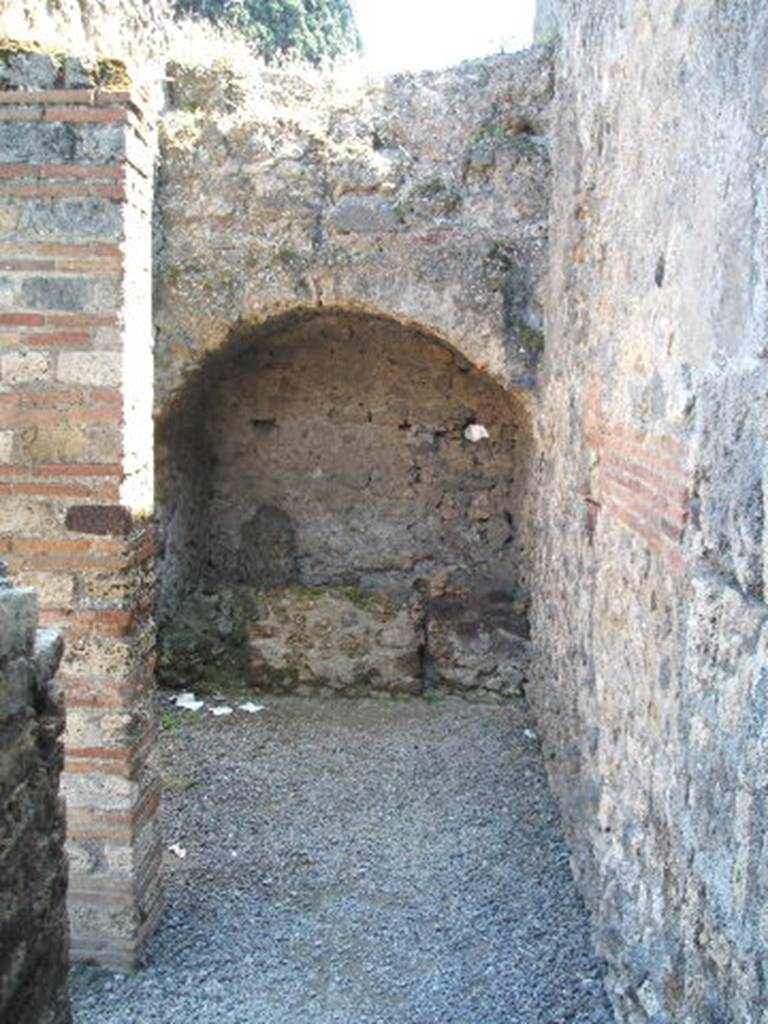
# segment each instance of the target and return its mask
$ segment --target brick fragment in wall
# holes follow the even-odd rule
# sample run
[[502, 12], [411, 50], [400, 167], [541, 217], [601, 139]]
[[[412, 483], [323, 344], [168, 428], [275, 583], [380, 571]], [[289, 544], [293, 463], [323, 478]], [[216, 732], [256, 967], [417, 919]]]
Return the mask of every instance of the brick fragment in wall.
[[89, 534], [127, 536], [133, 528], [133, 518], [129, 509], [118, 505], [77, 505], [69, 508], [66, 515], [65, 526], [71, 530]]

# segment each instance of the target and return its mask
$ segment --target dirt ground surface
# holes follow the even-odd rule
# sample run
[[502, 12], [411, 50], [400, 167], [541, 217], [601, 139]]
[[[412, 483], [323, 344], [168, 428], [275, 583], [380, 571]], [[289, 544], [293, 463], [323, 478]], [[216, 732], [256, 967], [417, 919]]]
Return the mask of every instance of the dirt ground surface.
[[590, 945], [585, 914], [574, 887], [530, 712], [522, 700], [503, 706], [472, 704], [453, 699], [366, 700], [269, 698], [263, 711], [213, 715], [210, 704], [199, 711], [178, 710], [163, 700], [161, 756], [166, 792], [163, 815], [166, 847], [177, 844], [184, 857], [165, 849], [167, 911], [141, 971], [129, 977], [80, 966], [72, 972], [76, 1024], [140, 1024], [194, 1021], [198, 1024], [609, 1024], [613, 1020]]

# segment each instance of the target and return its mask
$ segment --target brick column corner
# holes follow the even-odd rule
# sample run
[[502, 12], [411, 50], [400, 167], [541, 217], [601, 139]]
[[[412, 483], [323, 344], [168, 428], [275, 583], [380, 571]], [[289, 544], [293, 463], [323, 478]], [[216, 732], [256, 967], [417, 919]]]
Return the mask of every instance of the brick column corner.
[[[154, 547], [152, 473], [151, 205], [154, 134], [140, 99], [129, 91], [101, 88], [77, 62], [50, 59], [50, 81], [42, 81], [38, 61], [34, 80], [0, 92], [0, 552], [18, 583], [38, 589], [43, 624], [61, 627], [66, 639], [61, 674], [67, 712], [65, 776], [70, 866], [69, 906], [73, 958], [121, 968], [133, 967], [158, 918], [160, 849], [156, 818], [160, 790], [153, 767]], [[77, 85], [60, 89], [63, 76]]]

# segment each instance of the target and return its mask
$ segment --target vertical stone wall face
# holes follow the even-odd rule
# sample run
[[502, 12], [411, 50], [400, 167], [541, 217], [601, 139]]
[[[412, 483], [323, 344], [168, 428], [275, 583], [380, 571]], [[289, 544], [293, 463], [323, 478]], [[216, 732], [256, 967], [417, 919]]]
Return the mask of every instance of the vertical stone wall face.
[[[156, 333], [158, 512], [164, 527], [161, 668], [163, 680], [180, 685], [179, 651], [194, 640], [179, 620], [200, 621], [208, 652], [222, 585], [272, 590], [270, 606], [244, 609], [251, 623], [254, 684], [293, 688], [313, 683], [359, 693], [374, 688], [439, 686], [489, 697], [518, 690], [527, 651], [525, 629], [528, 443], [527, 416], [542, 346], [540, 294], [545, 266], [549, 168], [547, 140], [553, 67], [548, 46], [465, 63], [455, 68], [381, 79], [255, 68], [217, 60], [207, 70], [180, 62], [168, 65], [169, 105], [161, 120], [161, 158], [157, 192]], [[410, 625], [407, 672], [369, 663], [371, 626], [338, 587], [386, 591]], [[286, 651], [287, 624], [304, 618], [306, 606], [317, 629], [339, 644], [333, 670], [324, 656], [309, 670], [303, 652]], [[335, 595], [283, 593], [277, 601], [272, 561], [292, 563], [283, 584], [336, 589]], [[491, 403], [459, 382], [480, 380], [502, 386]], [[475, 416], [490, 434], [478, 443], [463, 435]], [[295, 355], [303, 321], [317, 351]], [[430, 589], [429, 609], [420, 598], [401, 608], [398, 601]], [[364, 655], [348, 673], [349, 651], [358, 641]], [[230, 355], [235, 373], [210, 376]], [[425, 360], [436, 342], [442, 356], [427, 367]], [[194, 591], [217, 585], [218, 595]]]
[[765, 163], [768, 12], [761, 2], [676, 4], [567, 0], [559, 5], [560, 43], [553, 136], [552, 249], [538, 442], [540, 449], [533, 627], [537, 669], [531, 691], [574, 852], [575, 867], [593, 915], [597, 944], [611, 967], [610, 987], [620, 1020], [635, 1022], [756, 1022], [768, 1019], [765, 971], [768, 783], [768, 611], [765, 601], [764, 496], [767, 424], [765, 376], [766, 185]]
[[[511, 396], [448, 350], [391, 322], [326, 314], [261, 343], [256, 341], [208, 388], [205, 418], [213, 459], [208, 479], [212, 524], [207, 563], [215, 577], [258, 585], [360, 586], [366, 589], [411, 589], [415, 581], [441, 575], [444, 589], [500, 590], [526, 594], [520, 536], [523, 530], [525, 478], [529, 458], [526, 409], [519, 396]], [[278, 566], [266, 521], [255, 530], [254, 513], [263, 504], [285, 519], [296, 537], [289, 565]], [[488, 441], [473, 443], [463, 436], [469, 423], [483, 424]]]
[[138, 103], [128, 92], [96, 85], [93, 70], [76, 61], [8, 51], [0, 68], [0, 355], [0, 549], [18, 581], [39, 591], [43, 624], [61, 626], [67, 638], [61, 674], [68, 712], [64, 787], [68, 803], [72, 956], [125, 966], [131, 964], [156, 917], [159, 851], [153, 817], [159, 794], [148, 760], [154, 734], [150, 695], [152, 671], [153, 531], [144, 515], [152, 508], [151, 431], [150, 215], [152, 188], [152, 131]]
[[65, 901], [67, 874], [64, 847], [64, 810], [58, 794], [63, 755], [61, 737], [64, 724], [63, 703], [52, 679], [61, 656], [61, 638], [53, 630], [37, 630], [38, 615], [36, 598], [31, 590], [11, 589], [0, 568], [0, 859], [0, 1019], [17, 1024], [66, 1024], [70, 1019], [67, 991], [68, 933]]
[[244, 78], [218, 67], [208, 70], [170, 66], [170, 104], [161, 121], [162, 159], [158, 182], [157, 310], [157, 408], [163, 413], [207, 355], [226, 346], [234, 327], [266, 325], [276, 317], [299, 310], [333, 309], [387, 316], [435, 335], [507, 388], [532, 387], [542, 343], [540, 295], [545, 268], [549, 167], [546, 139], [551, 95], [551, 52], [545, 46], [522, 53], [491, 57], [442, 71], [399, 75], [373, 82], [266, 71]]
[[[328, 311], [287, 319], [267, 332], [245, 331], [201, 371], [187, 400], [158, 422], [158, 514], [163, 530], [159, 679], [171, 685], [221, 687], [236, 669], [222, 670], [220, 657], [195, 648], [197, 666], [183, 653], [194, 631], [207, 632], [221, 613], [221, 601], [238, 606], [251, 634], [249, 683], [262, 689], [326, 688], [347, 693], [445, 688], [485, 698], [518, 692], [526, 653], [527, 567], [522, 539], [526, 534], [531, 454], [528, 394], [509, 394], [435, 339], [388, 319]], [[221, 645], [234, 655], [234, 629], [228, 624]]]

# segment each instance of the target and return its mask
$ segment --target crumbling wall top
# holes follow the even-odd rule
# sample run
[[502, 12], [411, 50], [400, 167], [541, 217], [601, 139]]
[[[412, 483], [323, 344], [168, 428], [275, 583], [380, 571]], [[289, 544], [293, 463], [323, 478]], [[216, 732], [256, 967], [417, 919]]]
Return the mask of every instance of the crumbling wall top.
[[295, 70], [243, 69], [221, 60], [208, 68], [179, 62], [170, 69], [170, 107], [162, 122], [157, 261], [157, 388], [160, 408], [208, 353], [222, 348], [235, 327], [262, 324], [292, 311], [334, 308], [390, 317], [433, 333], [507, 387], [531, 388], [541, 348], [540, 289], [546, 249], [549, 168], [547, 134], [552, 81], [550, 49], [541, 46], [519, 54], [469, 61], [451, 69], [371, 79], [351, 70], [330, 75]]
[[57, 0], [56, 4], [42, 0], [0, 0], [0, 48], [21, 50], [18, 60], [19, 81], [11, 87], [32, 89], [41, 87], [35, 77], [45, 73], [43, 59], [34, 60], [29, 54], [75, 56], [90, 62], [105, 58], [121, 61], [128, 66], [134, 82], [157, 77], [157, 67], [166, 49], [171, 18], [169, 0]]

